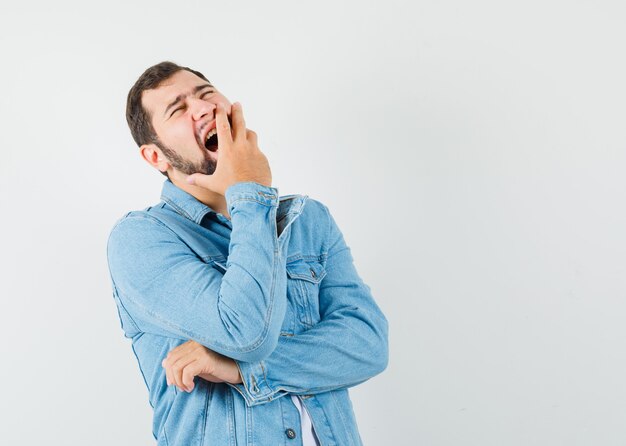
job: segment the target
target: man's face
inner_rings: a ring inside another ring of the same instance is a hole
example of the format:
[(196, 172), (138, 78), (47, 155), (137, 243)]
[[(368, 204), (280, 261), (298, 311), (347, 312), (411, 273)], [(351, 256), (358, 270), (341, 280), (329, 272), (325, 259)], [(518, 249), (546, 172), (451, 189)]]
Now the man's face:
[(231, 103), (209, 83), (189, 71), (181, 70), (165, 81), (156, 89), (144, 91), (142, 98), (143, 107), (151, 114), (152, 124), (160, 141), (159, 147), (174, 169), (188, 175), (198, 172), (210, 175), (214, 172), (217, 164), (217, 142), (215, 114), (217, 103), (222, 103), (230, 116)]

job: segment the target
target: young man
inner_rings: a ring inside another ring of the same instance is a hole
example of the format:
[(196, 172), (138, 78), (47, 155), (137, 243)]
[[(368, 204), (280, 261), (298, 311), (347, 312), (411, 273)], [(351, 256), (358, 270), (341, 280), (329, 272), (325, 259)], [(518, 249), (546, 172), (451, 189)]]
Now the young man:
[(258, 147), (256, 134), (246, 128), (241, 104), (232, 104), (199, 72), (165, 61), (146, 70), (129, 92), (126, 117), (143, 159), (166, 176), (160, 202), (141, 211), (129, 212), (115, 224), (108, 242), (108, 258), (114, 294), (125, 336), (130, 339), (149, 392), (149, 399), (154, 411), (153, 433), (159, 445), (357, 445), (361, 442), (347, 389), (383, 371), (388, 362), (387, 321), (355, 269), (350, 249), (325, 205), (304, 195), (279, 196), (272, 184), (268, 160)]

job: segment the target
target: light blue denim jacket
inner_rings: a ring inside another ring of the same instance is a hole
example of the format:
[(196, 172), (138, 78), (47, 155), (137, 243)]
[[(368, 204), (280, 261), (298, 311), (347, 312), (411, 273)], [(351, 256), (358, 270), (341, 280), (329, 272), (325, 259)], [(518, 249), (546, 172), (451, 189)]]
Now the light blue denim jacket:
[[(166, 179), (159, 204), (140, 211), (129, 212), (115, 224), (108, 241), (108, 258), (114, 296), (125, 336), (132, 339), (132, 346), (149, 392), (149, 401), (154, 410), (153, 433), (159, 445), (250, 445), (265, 446), (301, 444), (299, 411), (287, 395), (297, 395), (308, 411), (321, 446), (362, 445), (347, 389), (383, 371), (388, 363), (387, 322), (366, 285), (356, 273), (351, 252), (326, 206), (304, 195), (278, 196), (278, 189), (250, 182), (237, 183), (228, 188), (225, 196), (231, 220), (223, 217)], [(243, 384), (212, 383), (196, 377), (192, 393), (181, 392), (174, 386), (167, 386), (162, 361), (170, 350), (190, 339), (237, 361)]]

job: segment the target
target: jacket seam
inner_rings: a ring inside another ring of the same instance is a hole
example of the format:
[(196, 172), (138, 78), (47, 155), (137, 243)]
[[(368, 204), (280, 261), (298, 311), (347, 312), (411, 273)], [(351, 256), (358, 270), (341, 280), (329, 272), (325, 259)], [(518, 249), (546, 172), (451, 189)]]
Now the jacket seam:
[[(139, 336), (141, 336), (143, 333), (139, 326), (125, 306), (121, 299), (119, 297), (119, 292), (112, 278), (110, 279), (113, 281), (113, 285), (115, 289), (115, 291), (114, 291), (118, 298), (116, 299), (119, 303), (122, 309), (124, 310), (128, 317), (130, 321), (138, 332), (140, 332)], [(121, 316), (118, 308), (118, 315), (121, 321)]]
[(175, 211), (191, 221), (195, 221), (191, 215), (185, 210), (176, 204), (173, 200), (166, 196), (162, 196), (162, 201), (172, 207)]
[(202, 420), (202, 426), (200, 446), (203, 446), (207, 427), (207, 421), (210, 409), (210, 400), (212, 399), (212, 395), (214, 390), (214, 386), (212, 382), (207, 382), (207, 387), (208, 387), (205, 398), (205, 402)]
[[(334, 404), (336, 409), (339, 414), (339, 418), (341, 418), (342, 423), (344, 427), (344, 432), (350, 432), (348, 425), (341, 409), (341, 407), (336, 398), (336, 393), (334, 390), (331, 394), (333, 401)], [(354, 439), (350, 438), (350, 444), (352, 445), (354, 444), (352, 440)]]
[(277, 203), (273, 202), (269, 203), (261, 201), (257, 199), (246, 197), (238, 197), (240, 198), (233, 199), (229, 204), (229, 209), (235, 204), (241, 201), (252, 202), (254, 202), (263, 205), (267, 207), (276, 207)]

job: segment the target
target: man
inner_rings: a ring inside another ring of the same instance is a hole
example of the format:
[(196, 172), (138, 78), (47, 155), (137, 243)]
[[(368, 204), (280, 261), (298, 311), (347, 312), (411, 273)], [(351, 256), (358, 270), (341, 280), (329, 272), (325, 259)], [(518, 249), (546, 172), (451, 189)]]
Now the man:
[(143, 159), (166, 176), (159, 204), (140, 211), (129, 212), (113, 226), (108, 245), (108, 258), (114, 296), (125, 335), (130, 339), (148, 390), (154, 412), (153, 433), (159, 445), (357, 445), (361, 443), (347, 389), (383, 371), (388, 362), (387, 321), (354, 268), (350, 249), (325, 205), (304, 195), (279, 196), (272, 184), (268, 158), (258, 149), (256, 133), (246, 128), (241, 104), (232, 104), (200, 72), (165, 61), (146, 70), (129, 91), (126, 118)]

